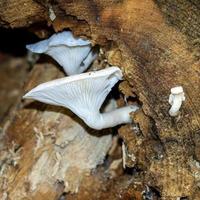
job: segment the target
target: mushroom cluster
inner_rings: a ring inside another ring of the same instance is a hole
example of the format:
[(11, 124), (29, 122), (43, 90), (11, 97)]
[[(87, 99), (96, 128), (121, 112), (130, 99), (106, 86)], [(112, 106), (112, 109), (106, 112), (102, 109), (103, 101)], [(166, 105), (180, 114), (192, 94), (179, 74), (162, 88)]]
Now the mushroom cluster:
[(45, 53), (52, 56), (64, 69), (70, 76), (51, 81), (41, 84), (30, 91), (23, 97), (37, 100), (44, 103), (58, 106), (62, 106), (69, 109), (78, 116), (90, 127), (94, 129), (99, 130), (106, 128), (113, 127), (117, 125), (131, 122), (130, 113), (136, 111), (139, 107), (135, 105), (130, 105), (107, 112), (103, 113), (100, 113), (100, 108), (114, 85), (120, 80), (122, 80), (122, 71), (117, 67), (109, 67), (105, 69), (93, 72), (81, 73), (86, 70), (93, 60), (96, 58), (97, 54), (93, 52), (90, 41), (79, 38), (75, 38), (70, 31), (64, 31), (64, 32), (55, 34), (48, 39), (31, 45), (27, 45), (27, 48), (33, 52), (41, 53)]

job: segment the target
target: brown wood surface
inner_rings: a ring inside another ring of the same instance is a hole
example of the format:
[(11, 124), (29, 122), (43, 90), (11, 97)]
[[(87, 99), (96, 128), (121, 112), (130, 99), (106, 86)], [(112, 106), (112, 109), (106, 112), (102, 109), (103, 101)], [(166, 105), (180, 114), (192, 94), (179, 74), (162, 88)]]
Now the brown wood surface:
[[(200, 88), (199, 35), (200, 23), (198, 1), (190, 1), (182, 0), (178, 1), (146, 0), (109, 0), (105, 1), (95, 0), (78, 0), (34, 1), (30, 0), (22, 1), (9, 0), (0, 2), (1, 11), (0, 18), (2, 26), (19, 27), (26, 27), (37, 34), (37, 30), (29, 24), (38, 23), (46, 23), (47, 32), (51, 26), (56, 32), (68, 27), (77, 35), (90, 38), (94, 44), (100, 45), (104, 51), (106, 58), (111, 65), (118, 65), (123, 71), (126, 83), (120, 86), (122, 93), (128, 96), (136, 96), (142, 105), (142, 110), (132, 116), (140, 129), (140, 133), (135, 133), (131, 126), (124, 126), (120, 128), (119, 133), (125, 143), (129, 154), (135, 156), (135, 160), (128, 158), (127, 163), (129, 167), (138, 166), (145, 174), (142, 178), (143, 184), (157, 189), (163, 199), (175, 199), (179, 197), (187, 197), (191, 199), (198, 199), (200, 178), (199, 174), (200, 122)], [(169, 116), (168, 111), (170, 107), (168, 100), (171, 88), (178, 85), (183, 86), (186, 98), (181, 108), (181, 113), (176, 119)], [(27, 134), (21, 136), (18, 127), (11, 125), (8, 134), (10, 138), (19, 141), (23, 144), (31, 135), (30, 126), (25, 127)], [(50, 4), (56, 15), (56, 19), (52, 22), (49, 17), (49, 8)], [(25, 111), (21, 116), (20, 126), (26, 126), (27, 115)], [(29, 119), (35, 123), (37, 116), (32, 115)], [(15, 12), (16, 8), (19, 12)]]

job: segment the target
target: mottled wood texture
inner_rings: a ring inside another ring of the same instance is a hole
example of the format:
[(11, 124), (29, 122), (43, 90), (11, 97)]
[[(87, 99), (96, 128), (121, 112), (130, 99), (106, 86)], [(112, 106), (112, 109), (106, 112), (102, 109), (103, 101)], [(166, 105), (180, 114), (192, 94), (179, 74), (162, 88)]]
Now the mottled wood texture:
[[(7, 140), (9, 144), (8, 147), (1, 148), (0, 175), (0, 182), (1, 188), (0, 197), (3, 198), (3, 195), (8, 195), (9, 199), (21, 200), (24, 197), (29, 197), (33, 199), (45, 199), (49, 198), (49, 192), (52, 192), (51, 199), (55, 199), (64, 192), (77, 192), (80, 184), (84, 176), (101, 164), (102, 164), (111, 145), (112, 139), (111, 131), (109, 130), (98, 132), (88, 128), (84, 123), (68, 110), (59, 107), (51, 106), (47, 106), (41, 103), (29, 102), (24, 102), (16, 112), (15, 116), (10, 125), (6, 131)], [(26, 91), (40, 83), (63, 76), (55, 66), (47, 64), (41, 65), (36, 65), (29, 76), (29, 80), (26, 85)], [(4, 187), (5, 183), (8, 186)]]
[[(23, 26), (29, 27), (29, 22), (23, 21), (31, 16), (32, 22), (41, 22), (45, 21), (52, 26), (55, 31), (59, 31), (68, 28), (72, 29), (77, 35), (86, 36), (92, 40), (94, 44), (99, 44), (106, 53), (107, 60), (111, 64), (120, 66), (123, 71), (126, 82), (125, 86), (120, 86), (123, 93), (129, 95), (137, 96), (142, 105), (142, 110), (133, 116), (140, 129), (139, 134), (130, 126), (122, 127), (119, 131), (120, 135), (123, 139), (129, 153), (135, 156), (134, 160), (132, 155), (126, 164), (131, 167), (138, 165), (140, 169), (145, 171), (145, 175), (143, 180), (144, 184), (148, 185), (157, 189), (160, 193), (163, 199), (175, 199), (178, 197), (188, 197), (192, 199), (199, 199), (196, 195), (199, 191), (198, 184), (200, 180), (199, 171), (199, 161), (200, 115), (200, 86), (199, 53), (199, 6), (198, 1), (190, 1), (182, 0), (178, 1), (146, 0), (110, 0), (106, 1), (92, 0), (79, 0), (75, 1), (69, 0), (41, 1), (42, 0), (32, 1), (26, 1), (28, 8), (35, 8), (28, 12), (11, 13), (5, 9), (0, 15), (0, 21), (8, 26), (16, 27)], [(169, 116), (168, 111), (170, 107), (168, 100), (171, 88), (178, 85), (183, 86), (185, 92), (186, 100), (181, 108), (181, 113), (176, 119)], [(12, 10), (14, 5), (19, 11), (23, 11), (23, 6), (14, 4), (15, 0), (6, 2), (7, 7)], [(56, 19), (52, 22), (49, 17), (49, 8), (50, 4), (56, 15)], [(13, 128), (13, 135), (17, 134)]]

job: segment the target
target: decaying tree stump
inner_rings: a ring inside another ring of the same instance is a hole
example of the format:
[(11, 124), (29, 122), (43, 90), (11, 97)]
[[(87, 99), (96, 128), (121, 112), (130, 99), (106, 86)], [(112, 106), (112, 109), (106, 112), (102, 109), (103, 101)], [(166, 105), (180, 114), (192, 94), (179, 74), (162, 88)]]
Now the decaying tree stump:
[[(54, 31), (59, 31), (69, 28), (77, 35), (91, 39), (93, 44), (97, 44), (103, 49), (107, 62), (111, 65), (117, 65), (123, 70), (125, 81), (118, 86), (125, 96), (133, 96), (142, 106), (142, 110), (132, 115), (134, 125), (122, 126), (119, 130), (119, 135), (123, 140), (125, 165), (130, 168), (137, 169), (141, 172), (139, 181), (142, 186), (129, 188), (135, 184), (134, 179), (128, 186), (127, 191), (136, 199), (140, 199), (149, 193), (156, 193), (158, 199), (171, 199), (184, 198), (198, 200), (200, 195), (200, 138), (200, 87), (199, 50), (200, 10), (198, 1), (175, 0), (177, 1), (147, 0), (142, 1), (136, 0), (110, 0), (106, 1), (90, 0), (79, 0), (75, 1), (67, 0), (44, 1), (22, 0), (5, 0), (0, 2), (0, 25), (6, 27), (25, 27), (40, 37), (45, 37)], [(7, 138), (9, 148), (13, 148), (10, 142), (15, 141), (20, 146), (15, 148), (18, 169), (8, 169), (9, 177), (4, 177), (1, 195), (8, 195), (10, 199), (26, 199), (28, 194), (31, 199), (44, 199), (51, 194), (51, 199), (57, 199), (64, 190), (62, 187), (53, 186), (51, 177), (47, 177), (45, 171), (40, 167), (46, 165), (50, 173), (58, 179), (66, 180), (61, 171), (57, 170), (59, 162), (61, 152), (57, 154), (55, 149), (50, 146), (53, 139), (57, 145), (59, 137), (53, 134), (66, 130), (69, 120), (75, 121), (58, 108), (46, 106), (37, 111), (38, 105), (34, 103), (26, 107), (23, 102), (24, 107), (18, 110), (5, 134)], [(170, 107), (168, 100), (171, 88), (178, 85), (182, 86), (184, 90), (186, 99), (181, 108), (180, 113), (177, 117), (171, 117), (168, 113)], [(47, 75), (52, 79), (58, 76), (57, 71), (53, 69), (47, 69), (47, 66), (37, 66), (34, 73), (30, 74), (29, 90), (33, 85), (32, 80), (38, 82), (37, 77), (42, 75), (42, 83)], [(102, 147), (95, 146), (99, 154), (99, 160), (83, 169), (90, 169), (102, 162), (101, 156), (107, 152), (111, 141), (111, 137), (107, 135), (98, 139), (98, 144), (102, 143)], [(76, 191), (76, 187), (69, 186), (71, 191)], [(43, 137), (47, 137), (45, 144), (43, 149)], [(35, 193), (31, 193), (36, 185), (38, 186)], [(17, 152), (22, 148), (19, 160)], [(77, 150), (77, 154), (82, 158), (81, 151)], [(81, 125), (77, 124), (77, 129), (81, 129)], [(69, 134), (73, 141), (74, 134)], [(48, 159), (51, 154), (52, 161)], [(51, 16), (54, 12), (55, 19)], [(57, 185), (62, 184), (58, 180)], [(36, 134), (38, 138), (36, 143)], [(92, 137), (87, 135), (83, 137)], [(58, 146), (62, 144), (61, 140)], [(73, 169), (70, 173), (74, 173)]]

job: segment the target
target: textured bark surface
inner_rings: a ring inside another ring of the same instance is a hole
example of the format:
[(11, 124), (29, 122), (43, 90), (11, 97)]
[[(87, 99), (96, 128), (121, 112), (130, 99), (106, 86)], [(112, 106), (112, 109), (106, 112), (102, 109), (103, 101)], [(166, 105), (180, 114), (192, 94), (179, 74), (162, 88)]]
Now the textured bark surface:
[(23, 0), (19, 1), (11, 0), (2, 0), (0, 3), (0, 24), (7, 27), (21, 27), (29, 25), (37, 22), (41, 22), (42, 18), (44, 18), (45, 13), (45, 9), (42, 6), (31, 0)]
[[(92, 0), (81, 0), (73, 1), (69, 0), (41, 1), (16, 1), (26, 3), (29, 11), (15, 13), (14, 8), (23, 11), (24, 8), (21, 3), (17, 4), (14, 0), (3, 2), (1, 8), (0, 21), (3, 26), (20, 27), (26, 27), (42, 38), (47, 36), (52, 30), (59, 31), (69, 27), (75, 34), (92, 39), (93, 43), (101, 46), (109, 64), (121, 66), (126, 81), (118, 86), (124, 94), (138, 99), (142, 105), (142, 110), (133, 115), (134, 125), (123, 126), (119, 130), (119, 135), (123, 139), (125, 150), (124, 154), (127, 167), (141, 170), (140, 179), (141, 184), (138, 190), (134, 185), (134, 180), (127, 186), (129, 193), (137, 199), (142, 199), (141, 194), (147, 194), (148, 190), (156, 193), (158, 198), (167, 199), (176, 199), (180, 197), (199, 199), (200, 167), (200, 98), (199, 39), (200, 19), (199, 15), (200, 11), (198, 1), (190, 1), (182, 0), (178, 1), (146, 0), (142, 1), (136, 0), (110, 0), (106, 1)], [(183, 86), (186, 99), (182, 106), (180, 116), (173, 118), (169, 116), (168, 111), (170, 107), (168, 100), (171, 88), (178, 85)], [(7, 136), (17, 138), (22, 144), (31, 136), (28, 134), (21, 137), (17, 127), (12, 126)], [(47, 23), (46, 28), (39, 29), (36, 25), (30, 27), (30, 23)], [(50, 18), (52, 9), (57, 17), (53, 22)], [(22, 121), (26, 119), (25, 114), (22, 114)], [(49, 191), (49, 187), (43, 191)], [(3, 7), (11, 9), (3, 9)]]

